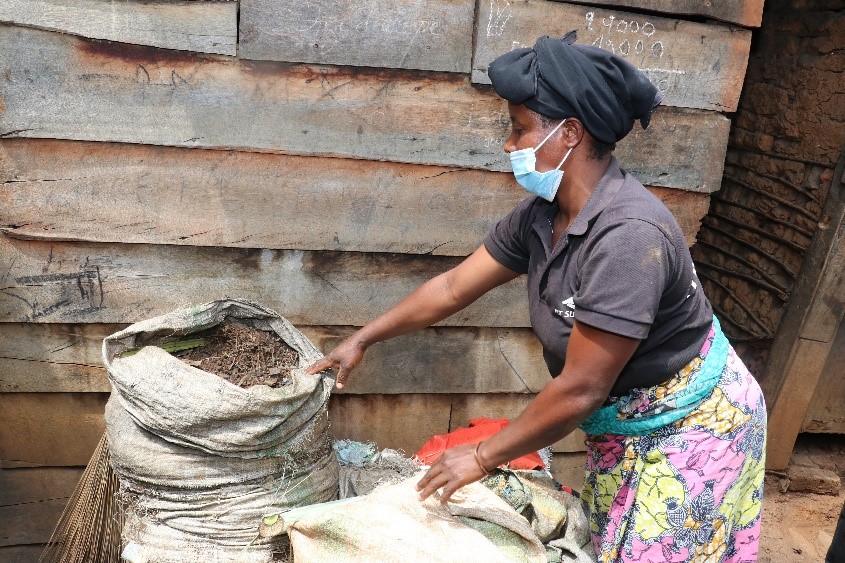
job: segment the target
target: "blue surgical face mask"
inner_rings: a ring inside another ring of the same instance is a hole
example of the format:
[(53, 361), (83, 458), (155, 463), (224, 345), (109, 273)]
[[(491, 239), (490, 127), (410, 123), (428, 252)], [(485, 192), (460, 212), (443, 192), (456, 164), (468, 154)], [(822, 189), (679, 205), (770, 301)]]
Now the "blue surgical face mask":
[(555, 170), (544, 172), (536, 172), (536, 152), (562, 125), (565, 121), (561, 121), (536, 148), (527, 148), (512, 152), (509, 155), (514, 176), (518, 183), (528, 191), (550, 202), (554, 201), (555, 196), (563, 177), (562, 167), (572, 150), (571, 147)]

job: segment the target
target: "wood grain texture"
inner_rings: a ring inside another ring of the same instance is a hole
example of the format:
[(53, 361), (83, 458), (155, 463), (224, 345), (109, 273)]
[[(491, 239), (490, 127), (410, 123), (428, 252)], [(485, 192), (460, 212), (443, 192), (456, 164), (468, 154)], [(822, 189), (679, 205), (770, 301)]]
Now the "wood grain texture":
[(238, 6), (236, 2), (200, 2), (184, 1), (152, 2), (133, 0), (116, 2), (107, 0), (4, 0), (0, 5), (0, 21), (91, 38), (171, 49), (230, 55), (237, 54)]
[[(492, 393), (534, 394), (543, 388), (551, 379), (543, 358), (540, 344), (529, 328), (500, 329), (443, 327), (429, 329), (395, 338), (372, 346), (341, 393), (346, 394), (475, 393), (483, 394)], [(302, 332), (313, 341), (319, 350), (328, 353), (355, 329), (349, 327), (301, 327)]]
[(102, 340), (108, 335), (118, 331), (126, 325), (80, 324), (1, 323), (0, 331), (0, 393), (21, 392), (110, 392), (111, 390), (101, 356)]
[(757, 27), (761, 25), (764, 0), (731, 0), (719, 2), (702, 0), (568, 0), (573, 3), (580, 4), (599, 5), (613, 7), (627, 7), (646, 11), (686, 16), (684, 15), (700, 16), (726, 22), (738, 24), (747, 27)]
[[(788, 466), (794, 443), (805, 421), (811, 401), (817, 392), (828, 393), (829, 389), (819, 387), (826, 369), (828, 359), (835, 356), (833, 346), (845, 318), (845, 192), (845, 150), (843, 150), (833, 176), (833, 180), (821, 215), (824, 219), (806, 251), (806, 256), (792, 294), (789, 305), (776, 334), (761, 385), (769, 411), (766, 467), (770, 469), (782, 470)], [(837, 377), (841, 378), (842, 368), (839, 364)]]
[[(310, 250), (328, 250), (466, 256), (476, 249), (493, 224), (528, 194), (515, 183), (511, 173), (356, 160), (120, 144), (30, 139), (4, 139), (0, 143), (0, 227), (18, 237), (39, 239)], [(668, 188), (650, 188), (672, 211), (691, 243), (710, 202), (708, 194)]]
[[(31, 504), (12, 506), (0, 506), (0, 548), (22, 546), (29, 544), (42, 544), (47, 542), (61, 515), (67, 503), (67, 499), (55, 499)], [(8, 549), (12, 553), (22, 553), (28, 557), (26, 550), (14, 550)], [(12, 561), (18, 563), (19, 559), (7, 559), (3, 561)], [(5, 555), (0, 549), (0, 556)]]
[[(12, 229), (21, 236), (70, 240), (313, 250), (330, 250), (466, 256), (476, 249), (491, 226), (528, 194), (517, 185), (509, 173), (357, 160), (120, 144), (6, 138), (0, 144), (0, 227)], [(701, 195), (672, 189), (693, 198)]]
[(450, 397), (442, 395), (334, 395), (330, 398), (329, 415), (332, 436), (338, 439), (349, 439), (357, 441), (375, 443), (379, 449), (389, 448), (402, 451), (406, 456), (411, 456), (433, 435), (448, 432), (449, 425)]
[(103, 413), (108, 394), (104, 393), (1, 393), (0, 401), (0, 468), (52, 466), (83, 466), (87, 464), (105, 429)]
[(475, 0), (393, 0), (386, 2), (375, 0), (360, 0), (356, 2), (337, 2), (333, 0), (321, 0), (306, 2), (290, 2), (286, 0), (240, 0), (239, 53), (241, 58), (251, 59), (426, 70), (469, 73), (472, 53), (472, 33)]
[[(5, 111), (0, 114), (0, 136), (70, 139), (324, 155), (506, 171), (511, 170), (501, 148), (509, 126), (506, 105), (488, 88), (474, 87), (466, 76), (367, 70), (347, 67), (316, 67), (265, 62), (250, 62), (111, 43), (101, 43), (29, 29), (0, 26), (0, 67), (9, 69), (0, 75), (0, 90)], [(720, 184), (729, 125), (728, 119), (714, 112), (661, 107), (656, 112), (650, 129), (634, 131), (616, 149), (621, 163), (645, 184), (705, 192), (716, 190)]]
[(72, 494), (84, 470), (80, 467), (51, 467), (47, 468), (37, 468), (3, 469), (0, 473), (0, 506), (7, 506), (34, 503), (57, 499), (68, 499)]
[(20, 549), (13, 551), (13, 547), (22, 544), (39, 544), (47, 542), (69, 498), (72, 494), (83, 472), (83, 468), (71, 467), (52, 467), (48, 468), (0, 469), (0, 561), (18, 562), (29, 561), (37, 561), (40, 554), (40, 546), (32, 550)]
[[(455, 408), (466, 419), (480, 417), (512, 417), (519, 413), (530, 398), (523, 394), (486, 394), (483, 398), (462, 394), (420, 394), (369, 395), (339, 394), (331, 397), (328, 407), (333, 437), (375, 442), (381, 448), (401, 449), (410, 455), (435, 434), (444, 434), (462, 425), (451, 414)], [(4, 429), (0, 436), (0, 453), (3, 468), (81, 466), (86, 465), (104, 431), (103, 409), (109, 394), (101, 393), (2, 393), (0, 397), (0, 421)], [(553, 445), (553, 451), (583, 451), (583, 434), (575, 433)]]
[(569, 486), (575, 491), (579, 491), (583, 489), (585, 478), (585, 470), (586, 458), (585, 453), (554, 453), (551, 464), (551, 471), (554, 478), (563, 485)]
[(544, 35), (559, 37), (574, 29), (578, 31), (578, 43), (598, 46), (623, 57), (642, 70), (664, 95), (664, 105), (732, 112), (736, 109), (743, 82), (750, 48), (751, 32), (722, 25), (697, 23), (616, 10), (607, 10), (543, 0), (512, 2), (505, 0), (482, 0), (479, 4), (472, 75), (473, 82), (490, 84), (487, 67), (499, 55), (515, 48), (533, 46), (537, 37)]
[[(539, 343), (529, 328), (508, 329), (448, 327), (427, 329), (375, 345), (370, 350), (341, 394), (467, 393), (535, 393), (550, 380)], [(111, 390), (100, 355), (102, 339), (125, 326), (106, 324), (2, 323), (0, 327), (0, 392), (107, 392)], [(355, 330), (351, 327), (297, 326), (321, 351), (328, 352)]]
[(41, 544), (33, 544), (29, 545), (23, 545), (4, 547), (0, 547), (0, 561), (5, 561), (17, 563), (39, 563), (44, 546)]
[[(253, 300), (273, 309), (296, 325), (338, 325), (361, 326), (434, 276), (454, 266), (460, 259), (450, 257), (330, 252), (285, 251), (144, 245), (126, 245), (24, 241), (0, 236), (0, 318), (4, 322), (131, 323), (189, 305), (235, 296)], [(519, 278), (490, 292), (464, 310), (443, 321), (444, 326), (529, 327), (524, 280)]]
[(803, 432), (845, 434), (845, 320), (840, 325), (830, 350), (814, 394), (808, 406), (801, 430)]
[[(501, 418), (514, 418), (524, 407), (531, 398), (521, 394), (458, 395), (410, 394), (405, 395), (333, 395), (330, 400), (329, 411), (332, 433), (337, 439), (350, 439), (366, 442), (373, 442), (380, 448), (390, 448), (400, 450), (411, 456), (432, 436), (447, 433), (465, 425), (469, 419), (478, 417)], [(584, 434), (578, 431), (552, 445), (553, 451), (560, 452), (584, 451)]]

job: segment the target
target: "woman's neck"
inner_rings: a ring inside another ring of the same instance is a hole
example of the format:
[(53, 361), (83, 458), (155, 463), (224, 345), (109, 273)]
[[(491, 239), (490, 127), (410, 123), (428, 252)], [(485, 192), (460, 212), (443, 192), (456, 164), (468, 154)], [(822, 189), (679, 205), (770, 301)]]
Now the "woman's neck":
[(558, 212), (553, 225), (553, 233), (558, 234), (566, 230), (583, 208), (604, 175), (612, 159), (612, 155), (608, 155), (601, 160), (581, 159), (575, 161), (567, 168), (560, 188), (556, 197), (556, 202), (558, 206)]

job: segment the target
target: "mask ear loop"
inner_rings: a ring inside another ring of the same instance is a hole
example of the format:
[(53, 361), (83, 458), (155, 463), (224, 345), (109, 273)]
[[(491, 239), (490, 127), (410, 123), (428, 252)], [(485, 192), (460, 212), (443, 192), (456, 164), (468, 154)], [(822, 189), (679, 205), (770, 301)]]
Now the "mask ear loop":
[(571, 147), (567, 152), (559, 164), (556, 168), (556, 170), (559, 170), (565, 162), (570, 154), (574, 148), (575, 147)]
[(557, 130), (561, 127), (566, 120), (567, 119), (563, 119), (541, 142), (541, 143), (534, 148), (535, 152), (540, 149)]

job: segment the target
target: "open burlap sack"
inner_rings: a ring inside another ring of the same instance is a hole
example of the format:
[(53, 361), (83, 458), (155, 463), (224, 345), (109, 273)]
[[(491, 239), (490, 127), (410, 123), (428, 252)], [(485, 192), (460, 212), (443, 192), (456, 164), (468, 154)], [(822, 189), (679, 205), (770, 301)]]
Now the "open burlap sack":
[[(307, 376), (303, 370), (321, 356), (312, 343), (285, 319), (268, 309), (247, 301), (228, 299), (184, 309), (137, 323), (104, 339), (103, 357), (114, 390), (105, 410), (112, 465), (120, 481), (127, 512), (122, 541), (128, 546), (123, 555), (130, 561), (270, 561), (273, 552), (283, 548), (279, 541), (256, 539), (256, 527), (263, 514), (335, 499), (338, 491), (338, 468), (328, 431), (327, 403), (334, 381), (326, 374)], [(154, 345), (172, 341), (231, 320), (275, 333), (299, 353), (299, 364), (292, 374), (292, 383), (277, 389), (261, 385), (243, 389), (215, 375), (191, 366)], [(125, 351), (139, 348), (139, 352), (123, 357)]]

